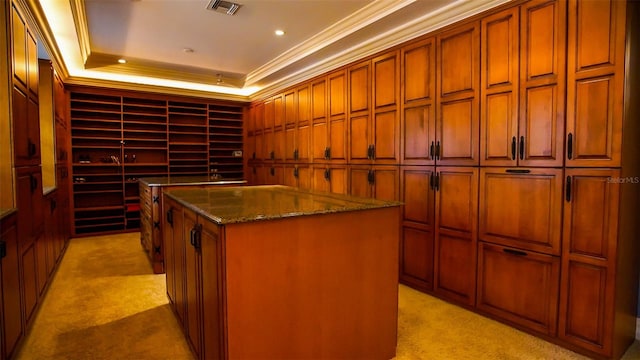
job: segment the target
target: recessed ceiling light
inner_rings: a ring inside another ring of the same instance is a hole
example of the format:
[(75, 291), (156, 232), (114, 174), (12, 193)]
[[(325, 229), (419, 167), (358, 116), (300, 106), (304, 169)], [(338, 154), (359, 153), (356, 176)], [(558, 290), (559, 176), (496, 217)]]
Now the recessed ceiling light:
[(125, 59), (121, 58), (122, 59), (118, 59), (118, 63), (123, 64), (125, 64), (127, 61)]
[(183, 48), (183, 52), (186, 53), (192, 53), (195, 51), (191, 48)]
[(275, 31), (275, 35), (280, 36), (282, 36), (286, 33), (282, 30), (278, 30), (280, 29), (276, 30)]

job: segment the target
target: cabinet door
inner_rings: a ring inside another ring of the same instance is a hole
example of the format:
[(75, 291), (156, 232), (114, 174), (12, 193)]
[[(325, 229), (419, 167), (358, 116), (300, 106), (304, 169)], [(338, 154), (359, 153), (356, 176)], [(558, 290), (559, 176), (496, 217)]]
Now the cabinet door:
[(380, 200), (395, 201), (399, 200), (399, 178), (398, 167), (394, 166), (376, 166), (371, 170), (373, 175), (370, 182), (373, 187), (372, 192), (373, 190), (372, 196), (375, 198)]
[(398, 51), (394, 51), (372, 59), (372, 92), (373, 110), (370, 139), (370, 143), (373, 147), (372, 152), (372, 156), (376, 161), (376, 163), (389, 163), (394, 164), (398, 162), (399, 156), (399, 120), (398, 116), (399, 100), (399, 68)]
[(328, 150), (329, 144), (329, 133), (327, 111), (327, 92), (326, 79), (322, 79), (311, 84), (311, 114), (312, 124), (310, 130), (311, 152), (310, 154), (312, 162), (321, 161), (325, 160), (326, 150)]
[(38, 49), (37, 42), (35, 37), (29, 29), (27, 29), (27, 35), (26, 39), (27, 43), (28, 77), (28, 88), (31, 95), (37, 99), (38, 95), (39, 85), (38, 87), (39, 81), (38, 56)]
[(297, 103), (297, 125), (296, 123), (295, 151), (296, 151), (294, 160), (305, 163), (309, 161), (310, 143), (311, 108), (310, 89), (309, 85), (305, 85), (297, 89), (296, 95)]
[(349, 154), (351, 161), (361, 162), (370, 160), (371, 132), (370, 125), (370, 93), (371, 89), (370, 70), (370, 61), (367, 61), (353, 66), (348, 69), (349, 77)]
[(173, 260), (174, 274), (173, 279), (175, 283), (173, 291), (174, 291), (174, 306), (180, 322), (184, 327), (187, 324), (186, 313), (185, 279), (183, 275), (185, 272), (186, 261), (185, 263), (185, 242), (183, 238), (185, 231), (184, 216), (182, 206), (174, 203), (171, 204), (172, 208), (174, 208), (173, 217), (173, 224), (171, 234), (173, 242)]
[(611, 356), (612, 347), (611, 336), (614, 314), (615, 257), (618, 237), (618, 215), (620, 191), (620, 170), (566, 169), (566, 189), (564, 207), (563, 238), (562, 279), (560, 293), (559, 337), (565, 340), (605, 356)]
[(560, 245), (562, 210), (562, 192), (563, 186), (562, 169), (530, 169), (482, 168), (480, 180), (480, 213), (479, 236), (481, 240), (533, 251), (556, 255), (560, 255)]
[(566, 1), (533, 0), (522, 5), (520, 17), (521, 23), (520, 90), (520, 112), (518, 150), (523, 149), (519, 161), (520, 166), (563, 166), (563, 152), (565, 81), (566, 28), (565, 24), (566, 10)]
[(4, 242), (6, 250), (6, 256), (0, 260), (0, 270), (2, 289), (2, 307), (4, 326), (2, 333), (4, 338), (5, 353), (8, 359), (12, 355), (19, 340), (23, 334), (23, 326), (21, 306), (20, 274), (19, 265), (19, 257), (18, 234), (15, 215), (3, 219), (0, 227), (1, 231), (0, 241)]
[(348, 139), (347, 134), (348, 125), (347, 124), (347, 86), (346, 73), (343, 69), (328, 75), (328, 92), (329, 132), (329, 141), (330, 159), (334, 161), (347, 162)]
[(197, 358), (201, 357), (200, 326), (201, 322), (200, 301), (200, 278), (201, 272), (200, 253), (200, 249), (195, 241), (197, 218), (196, 214), (190, 210), (184, 209), (184, 223), (182, 240), (185, 248), (185, 265), (184, 270), (185, 292), (185, 314), (186, 316), (184, 326), (188, 340)]
[(364, 166), (350, 166), (350, 179), (349, 194), (353, 196), (368, 197), (372, 197), (372, 189), (371, 180), (372, 172), (370, 167)]
[(29, 123), (28, 119), (29, 113), (29, 101), (27, 95), (21, 90), (16, 87), (13, 88), (12, 103), (13, 119), (12, 123), (13, 129), (13, 133), (14, 157), (16, 166), (21, 166), (29, 164), (32, 151), (32, 140), (29, 139)]
[(481, 19), (481, 46), (481, 69), (486, 76), (481, 77), (481, 108), (480, 165), (513, 166), (517, 165), (518, 118), (519, 71), (519, 14), (518, 7), (514, 7)]
[(433, 289), (435, 210), (434, 179), (435, 175), (432, 167), (403, 167), (401, 174), (401, 188), (403, 207), (403, 213), (402, 232), (400, 252), (400, 281), (423, 291), (429, 291)]
[(579, 1), (573, 0), (568, 3), (567, 85), (566, 166), (619, 167), (622, 138), (625, 43), (625, 2), (611, 0), (593, 1)]
[(401, 162), (405, 165), (432, 165), (436, 162), (434, 157), (435, 143), (435, 61), (435, 47), (433, 37), (403, 48), (401, 57), (402, 63), (402, 111), (404, 115), (401, 125)]
[(22, 291), (24, 302), (25, 323), (29, 325), (37, 303), (39, 295), (37, 281), (37, 270), (36, 243), (41, 240), (42, 234), (22, 252)]
[(435, 187), (436, 191), (435, 234), (435, 273), (434, 288), (437, 293), (448, 299), (468, 305), (473, 305), (475, 301), (476, 247), (477, 242), (478, 180), (478, 168), (470, 168), (436, 167)]
[(28, 74), (27, 42), (26, 42), (27, 26), (21, 14), (17, 9), (15, 4), (12, 4), (12, 15), (11, 28), (12, 40), (11, 44), (13, 51), (13, 62), (14, 78), (24, 85), (26, 88), (28, 80), (27, 78)]
[(223, 281), (221, 244), (222, 240), (222, 233), (219, 227), (206, 220), (198, 219), (202, 226), (200, 244), (201, 242), (201, 255), (202, 263), (201, 276), (202, 290), (201, 294), (202, 298), (202, 326), (203, 338), (202, 359), (224, 359), (223, 320), (224, 316), (222, 300), (223, 294), (221, 285)]
[(165, 251), (164, 264), (165, 265), (166, 289), (170, 304), (175, 307), (176, 292), (175, 285), (176, 267), (175, 269), (174, 230), (175, 227), (181, 222), (175, 218), (180, 216), (179, 212), (174, 202), (163, 196), (163, 207), (165, 214), (162, 214), (163, 242), (163, 247)]
[(437, 93), (437, 119), (435, 153), (437, 163), (443, 165), (479, 165), (479, 85), (479, 58), (480, 54), (479, 41), (479, 24), (474, 22), (449, 31), (438, 36), (436, 54), (438, 54), (437, 71), (438, 88)]
[(558, 257), (531, 252), (479, 242), (478, 259), (478, 291), (477, 308), (506, 320), (544, 334), (554, 336), (556, 332), (557, 307), (560, 261)]

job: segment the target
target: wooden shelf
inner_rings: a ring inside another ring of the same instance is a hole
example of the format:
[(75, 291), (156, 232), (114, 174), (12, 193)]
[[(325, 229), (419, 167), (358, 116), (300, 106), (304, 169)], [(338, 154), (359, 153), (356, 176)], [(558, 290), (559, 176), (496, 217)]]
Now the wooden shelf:
[[(137, 229), (140, 225), (140, 210), (127, 211), (126, 205), (139, 202), (137, 179), (141, 177), (179, 175), (208, 175), (213, 168), (224, 178), (242, 179), (242, 157), (234, 157), (232, 152), (242, 150), (242, 133), (244, 105), (211, 104), (195, 101), (179, 101), (130, 92), (114, 95), (81, 89), (71, 91), (70, 98), (72, 159), (73, 179), (84, 178), (81, 182), (74, 182), (75, 230), (77, 234), (107, 233)], [(100, 163), (99, 159), (117, 156), (121, 163)], [(90, 156), (92, 163), (79, 163), (82, 157)], [(135, 162), (130, 161), (135, 155)]]

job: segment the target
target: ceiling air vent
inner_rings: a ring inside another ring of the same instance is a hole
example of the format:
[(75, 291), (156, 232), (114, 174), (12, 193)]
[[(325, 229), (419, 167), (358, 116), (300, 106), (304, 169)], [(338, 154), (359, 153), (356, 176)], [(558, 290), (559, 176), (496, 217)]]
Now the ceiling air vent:
[(241, 5), (233, 2), (222, 0), (211, 0), (207, 6), (207, 9), (227, 14), (228, 15), (234, 15)]

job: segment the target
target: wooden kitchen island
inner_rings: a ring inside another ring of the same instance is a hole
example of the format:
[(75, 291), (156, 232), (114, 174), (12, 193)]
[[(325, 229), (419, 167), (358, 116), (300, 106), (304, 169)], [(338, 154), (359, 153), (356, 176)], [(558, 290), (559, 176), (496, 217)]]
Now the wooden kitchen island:
[(164, 231), (167, 290), (170, 301), (197, 359), (389, 359), (394, 358), (397, 338), (398, 262), (400, 203), (315, 192), (282, 186), (249, 186), (243, 187), (177, 189), (164, 192)]
[(163, 211), (162, 194), (164, 190), (187, 187), (230, 186), (237, 186), (247, 183), (243, 180), (232, 180), (212, 179), (207, 176), (173, 176), (171, 177), (151, 177), (138, 179), (140, 200), (139, 207), (141, 224), (140, 227), (140, 238), (141, 244), (152, 266), (154, 273), (164, 273), (164, 251), (162, 241), (162, 233), (161, 222)]

